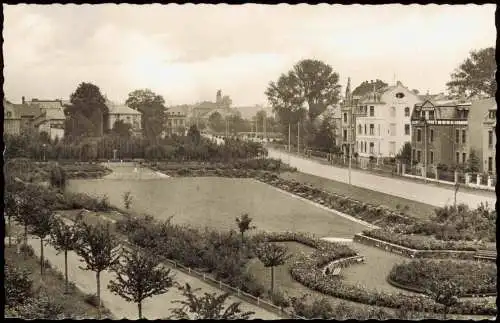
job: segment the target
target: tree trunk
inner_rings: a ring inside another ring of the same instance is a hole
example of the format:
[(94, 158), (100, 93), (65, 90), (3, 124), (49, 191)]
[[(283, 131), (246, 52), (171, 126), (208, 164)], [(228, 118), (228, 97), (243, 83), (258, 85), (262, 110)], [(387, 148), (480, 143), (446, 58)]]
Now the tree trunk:
[(27, 230), (28, 232), (27, 224), (24, 224), (24, 244), (27, 245), (27, 241), (28, 239), (27, 237), (28, 235)]
[(244, 232), (241, 232), (241, 240), (243, 246), (244, 240)]
[(67, 259), (68, 251), (66, 250), (64, 251), (65, 271), (65, 293), (67, 294), (69, 293), (68, 270), (68, 263)]
[(138, 311), (139, 319), (142, 319), (142, 302), (138, 302)]
[(271, 294), (275, 293), (274, 292), (274, 266), (272, 266), (271, 269)]
[(44, 261), (44, 255), (43, 242), (43, 238), (40, 238), (41, 248), (40, 266), (40, 270), (42, 278), (43, 278)]
[(97, 299), (98, 303), (97, 308), (98, 311), (97, 316), (98, 314), (97, 318), (100, 319), (101, 317), (101, 307), (100, 290), (100, 271), (96, 272), (97, 290)]

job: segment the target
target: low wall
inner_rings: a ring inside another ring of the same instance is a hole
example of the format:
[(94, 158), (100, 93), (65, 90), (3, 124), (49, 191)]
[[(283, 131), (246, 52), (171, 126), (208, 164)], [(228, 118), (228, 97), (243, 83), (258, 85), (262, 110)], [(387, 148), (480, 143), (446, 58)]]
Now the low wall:
[[(424, 177), (415, 175), (407, 174), (403, 174), (404, 177), (412, 178), (422, 180), (427, 180), (429, 182), (433, 182), (453, 186), (456, 184), (453, 182), (441, 180), (437, 180), (434, 178), (427, 177), (426, 179)], [(481, 189), (486, 190), (495, 191), (495, 187), (493, 186), (482, 185), (472, 184), (474, 183), (465, 184), (461, 183), (467, 187), (475, 189)]]
[(367, 245), (376, 247), (384, 250), (389, 252), (396, 253), (409, 258), (427, 258), (438, 257), (445, 258), (468, 259), (475, 259), (476, 251), (469, 251), (447, 250), (418, 250), (409, 248), (389, 242), (366, 236), (362, 234), (356, 234), (353, 240), (360, 243)]

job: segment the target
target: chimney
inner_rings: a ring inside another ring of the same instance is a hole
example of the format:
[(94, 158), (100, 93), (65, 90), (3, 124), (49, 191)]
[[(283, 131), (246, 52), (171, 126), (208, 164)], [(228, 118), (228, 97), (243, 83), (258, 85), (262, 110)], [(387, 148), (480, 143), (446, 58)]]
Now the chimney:
[(22, 96), (22, 104), (26, 103), (25, 102), (25, 98), (26, 97)]

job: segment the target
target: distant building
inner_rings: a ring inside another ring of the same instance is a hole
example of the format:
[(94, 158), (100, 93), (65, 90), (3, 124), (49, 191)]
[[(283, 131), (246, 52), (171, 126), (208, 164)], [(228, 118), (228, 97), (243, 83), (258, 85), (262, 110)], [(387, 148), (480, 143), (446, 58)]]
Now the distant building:
[(57, 137), (60, 139), (64, 137), (65, 116), (64, 111), (63, 104), (62, 100), (41, 100), (34, 98), (30, 101), (24, 102), (31, 107), (39, 108), (40, 114), (34, 117), (31, 122), (34, 127), (38, 129), (39, 132), (46, 132), (53, 141)]
[(109, 111), (105, 119), (107, 122), (107, 126), (109, 130), (113, 129), (115, 122), (120, 120), (127, 124), (131, 125), (131, 129), (134, 135), (142, 135), (142, 129), (141, 125), (142, 119), (142, 113), (127, 106), (126, 105), (116, 104), (108, 100), (107, 99), (106, 104)]
[(18, 112), (15, 108), (13, 104), (4, 99), (3, 98), (4, 116), (4, 129), (2, 133), (12, 135), (19, 135), (21, 128), (21, 118)]
[(481, 131), (482, 143), (481, 148), (483, 152), (479, 151), (479, 156), (482, 160), (481, 168), (482, 172), (487, 172), (491, 174), (496, 174), (496, 125), (497, 104), (494, 97), (488, 99), (482, 100), (473, 103), (471, 109), (477, 109), (482, 112), (485, 112), (483, 116)]
[(222, 91), (218, 90), (216, 94), (216, 102), (206, 101), (200, 102), (195, 104), (192, 108), (189, 117), (196, 123), (200, 121), (208, 125), (208, 120), (212, 114), (216, 112), (220, 113), (224, 117), (229, 116), (235, 113), (235, 112), (231, 107), (232, 102), (229, 96), (222, 96)]
[(339, 139), (338, 142), (341, 147), (343, 153), (347, 156), (349, 152), (349, 145), (350, 147), (352, 153), (357, 152), (356, 139), (355, 122), (355, 114), (358, 108), (356, 108), (360, 98), (359, 96), (353, 96), (351, 92), (350, 78), (348, 78), (348, 83), (347, 83), (345, 96), (340, 104), (340, 124), (338, 136)]
[(411, 141), (411, 124), (410, 120), (412, 107), (422, 100), (414, 92), (410, 90), (398, 81), (395, 85), (386, 87), (379, 89), (375, 89), (375, 83), (372, 82), (374, 87), (373, 91), (360, 98), (356, 108), (356, 131), (355, 135), (356, 139), (356, 149), (361, 159), (370, 159), (375, 158), (378, 163), (381, 158), (390, 157), (395, 157), (399, 152), (405, 143)]
[(175, 134), (180, 135), (184, 135), (187, 130), (187, 106), (174, 106), (169, 108), (168, 108), (166, 113), (167, 117), (166, 134), (170, 135)]

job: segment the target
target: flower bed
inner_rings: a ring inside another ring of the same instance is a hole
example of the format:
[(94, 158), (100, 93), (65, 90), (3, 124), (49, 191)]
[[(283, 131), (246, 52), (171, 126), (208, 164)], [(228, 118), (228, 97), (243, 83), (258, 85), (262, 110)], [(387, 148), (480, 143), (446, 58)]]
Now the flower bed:
[(369, 237), (384, 241), (404, 247), (421, 251), (476, 251), (486, 246), (482, 243), (476, 243), (464, 241), (460, 242), (456, 241), (444, 241), (435, 239), (431, 237), (416, 236), (397, 233), (382, 229), (376, 229), (374, 230), (367, 230), (363, 231), (363, 235)]
[(461, 297), (481, 296), (486, 295), (491, 296), (496, 294), (497, 279), (496, 264), (472, 261), (435, 260), (422, 259), (416, 260), (394, 266), (389, 275), (389, 282), (394, 282), (403, 287), (415, 291), (423, 292), (430, 282), (434, 280), (450, 279), (458, 284), (462, 291)]

